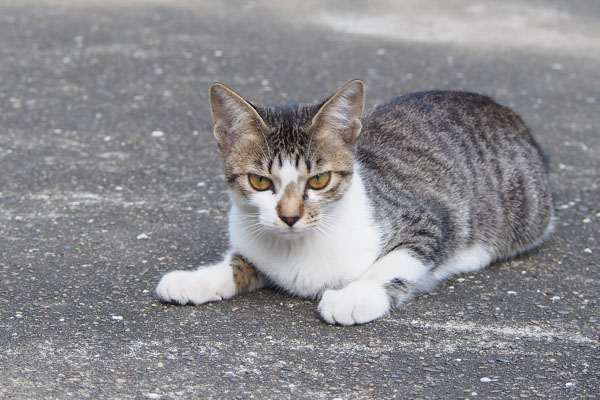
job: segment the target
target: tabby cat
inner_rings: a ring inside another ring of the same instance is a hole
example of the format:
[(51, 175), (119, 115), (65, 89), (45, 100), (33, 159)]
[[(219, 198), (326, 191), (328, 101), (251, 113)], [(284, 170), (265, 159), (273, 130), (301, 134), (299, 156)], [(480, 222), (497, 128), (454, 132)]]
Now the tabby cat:
[(198, 304), (230, 298), (234, 295), (272, 285), (300, 297), (319, 298), (318, 311), (326, 323), (346, 325), (360, 324), (375, 320), (453, 274), (476, 271), (497, 260), (507, 259), (539, 244), (550, 231), (553, 207), (543, 156), (520, 116), (483, 95), (454, 91), (426, 91), (403, 96), (377, 107), (362, 119), (365, 93), (363, 82), (354, 79), (321, 104), (298, 104), (275, 107), (260, 107), (252, 105), (226, 86), (216, 83), (209, 88), (215, 136), (224, 159), (225, 172), (232, 203), (229, 218), (230, 250), (221, 263), (191, 271), (173, 271), (163, 276), (155, 291), (162, 301), (180, 304)]

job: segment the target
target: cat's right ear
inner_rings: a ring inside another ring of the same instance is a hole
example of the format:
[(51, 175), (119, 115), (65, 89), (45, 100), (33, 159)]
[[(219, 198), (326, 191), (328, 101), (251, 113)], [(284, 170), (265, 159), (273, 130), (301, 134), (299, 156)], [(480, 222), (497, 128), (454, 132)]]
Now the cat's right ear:
[(256, 135), (260, 130), (267, 131), (265, 123), (253, 107), (234, 91), (219, 83), (213, 83), (210, 88), (209, 93), (211, 107), (211, 111), (214, 123), (214, 134), (219, 144), (221, 151), (226, 155), (244, 135)]

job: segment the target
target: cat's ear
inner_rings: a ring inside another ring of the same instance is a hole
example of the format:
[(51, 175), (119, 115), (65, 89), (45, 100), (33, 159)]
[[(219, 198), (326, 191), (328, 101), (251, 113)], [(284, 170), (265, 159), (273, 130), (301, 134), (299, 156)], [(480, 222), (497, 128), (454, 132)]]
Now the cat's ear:
[(213, 83), (210, 88), (209, 93), (211, 107), (211, 111), (214, 122), (214, 135), (218, 142), (221, 149), (225, 154), (230, 151), (241, 138), (247, 135), (255, 135), (259, 134), (260, 130), (267, 131), (266, 125), (253, 106), (232, 90), (225, 86), (219, 83)]
[(311, 128), (321, 130), (329, 134), (334, 133), (343, 140), (346, 144), (353, 145), (361, 130), (361, 124), (360, 120), (364, 109), (365, 93), (364, 83), (360, 80), (353, 80), (347, 84), (337, 92), (323, 104), (315, 116), (312, 121)]

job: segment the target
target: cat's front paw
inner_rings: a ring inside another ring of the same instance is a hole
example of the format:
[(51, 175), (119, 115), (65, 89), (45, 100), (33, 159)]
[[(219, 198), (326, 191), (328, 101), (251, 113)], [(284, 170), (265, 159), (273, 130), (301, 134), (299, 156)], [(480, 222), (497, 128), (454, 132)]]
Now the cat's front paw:
[(390, 301), (385, 289), (375, 282), (361, 281), (355, 281), (340, 290), (326, 290), (323, 295), (318, 307), (319, 312), (325, 321), (331, 324), (350, 325), (367, 323), (383, 316), (390, 310)]
[(218, 301), (229, 298), (235, 295), (236, 289), (230, 265), (216, 265), (193, 271), (173, 271), (168, 273), (162, 277), (156, 289), (157, 296), (163, 301), (184, 305), (185, 304), (200, 304), (213, 301)]

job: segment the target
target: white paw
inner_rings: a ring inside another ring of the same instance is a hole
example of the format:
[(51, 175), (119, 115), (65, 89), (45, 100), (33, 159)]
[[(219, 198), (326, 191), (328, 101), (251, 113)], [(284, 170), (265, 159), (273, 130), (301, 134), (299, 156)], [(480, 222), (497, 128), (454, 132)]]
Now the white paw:
[(318, 307), (319, 312), (325, 321), (331, 324), (350, 325), (367, 323), (383, 316), (389, 311), (390, 307), (389, 299), (385, 289), (376, 283), (367, 281), (355, 281), (340, 290), (326, 290), (323, 295)]
[(193, 271), (173, 271), (168, 273), (162, 277), (156, 289), (156, 294), (162, 301), (180, 304), (200, 304), (213, 301), (218, 301), (229, 298), (235, 295), (236, 289), (231, 268), (228, 264), (220, 264), (214, 266), (203, 268)]

